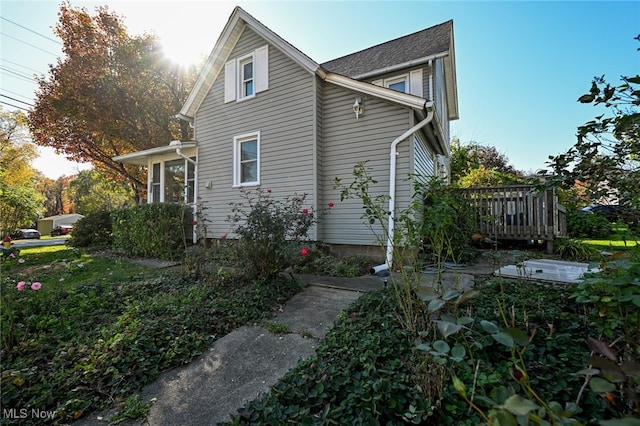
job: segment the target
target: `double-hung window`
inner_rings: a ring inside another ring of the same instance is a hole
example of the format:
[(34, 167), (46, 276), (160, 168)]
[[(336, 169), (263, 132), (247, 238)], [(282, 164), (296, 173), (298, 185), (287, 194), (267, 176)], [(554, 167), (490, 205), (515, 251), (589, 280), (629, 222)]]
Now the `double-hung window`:
[(234, 137), (233, 174), (233, 186), (239, 186), (258, 185), (260, 180), (260, 132), (255, 132)]
[(423, 95), (423, 69), (416, 69), (405, 74), (392, 76), (384, 79), (375, 80), (370, 83), (403, 93), (406, 93), (422, 97)]
[(239, 61), (239, 79), (240, 86), (238, 92), (240, 95), (240, 99), (248, 98), (254, 96), (254, 59), (252, 54), (248, 57), (244, 58)]
[(406, 93), (408, 92), (407, 87), (408, 89), (408, 74), (403, 76), (391, 79), (386, 79), (384, 83), (385, 83), (385, 87), (399, 92)]

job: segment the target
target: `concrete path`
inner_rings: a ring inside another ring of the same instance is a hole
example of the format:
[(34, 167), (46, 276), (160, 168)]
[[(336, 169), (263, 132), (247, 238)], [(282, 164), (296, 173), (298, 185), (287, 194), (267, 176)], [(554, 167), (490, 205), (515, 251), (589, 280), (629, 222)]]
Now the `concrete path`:
[[(312, 285), (293, 297), (270, 322), (286, 324), (290, 333), (278, 335), (270, 333), (266, 328), (257, 326), (244, 326), (216, 341), (210, 351), (202, 355), (187, 365), (163, 373), (155, 382), (143, 389), (140, 397), (145, 401), (155, 400), (145, 425), (214, 425), (219, 422), (231, 420), (229, 414), (236, 414), (238, 409), (261, 394), (266, 392), (300, 360), (314, 355), (318, 341), (324, 337), (338, 315), (363, 294), (359, 291)], [(115, 414), (116, 410), (110, 410), (73, 423), (79, 425), (107, 425), (109, 417)], [(134, 425), (140, 422), (120, 422), (119, 425)]]

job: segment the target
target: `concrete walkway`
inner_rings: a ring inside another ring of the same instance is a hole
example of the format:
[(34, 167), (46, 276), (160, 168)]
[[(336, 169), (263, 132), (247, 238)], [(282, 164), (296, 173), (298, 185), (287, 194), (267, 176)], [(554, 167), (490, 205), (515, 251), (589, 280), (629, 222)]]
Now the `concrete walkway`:
[[(306, 289), (289, 300), (270, 322), (285, 324), (290, 332), (277, 335), (260, 326), (244, 326), (217, 340), (209, 351), (188, 364), (163, 373), (155, 382), (143, 389), (139, 396), (146, 402), (153, 401), (149, 416), (143, 424), (155, 426), (174, 425), (196, 426), (211, 425), (230, 420), (230, 414), (237, 414), (237, 410), (269, 389), (302, 359), (313, 356), (319, 340), (323, 338), (339, 314), (366, 292), (373, 291), (383, 286), (383, 280), (374, 276), (351, 278), (327, 277), (297, 274), (295, 279), (308, 285)], [(454, 288), (462, 290), (473, 286), (473, 276), (469, 274), (445, 272), (443, 276), (443, 288)], [(112, 409), (89, 416), (74, 423), (83, 426), (106, 426), (109, 418), (119, 411)], [(424, 274), (421, 285), (432, 286), (436, 276)], [(119, 425), (139, 425), (140, 421), (121, 421)], [(393, 273), (395, 279), (400, 279), (400, 274)]]

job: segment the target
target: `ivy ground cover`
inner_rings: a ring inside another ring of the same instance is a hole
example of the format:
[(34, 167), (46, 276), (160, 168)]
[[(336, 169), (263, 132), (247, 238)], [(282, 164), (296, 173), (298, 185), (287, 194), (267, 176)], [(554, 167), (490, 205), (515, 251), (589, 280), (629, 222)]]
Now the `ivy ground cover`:
[(241, 325), (260, 319), (300, 289), (298, 285), (287, 280), (262, 283), (221, 272), (209, 278), (196, 281), (177, 273), (150, 269), (120, 259), (88, 254), (61, 246), (54, 248), (23, 250), (20, 257), (2, 262), (1, 299), (2, 342), (0, 383), (4, 422), (10, 424), (66, 423), (101, 408), (119, 403), (156, 378), (162, 371), (188, 362), (211, 346), (213, 341)]

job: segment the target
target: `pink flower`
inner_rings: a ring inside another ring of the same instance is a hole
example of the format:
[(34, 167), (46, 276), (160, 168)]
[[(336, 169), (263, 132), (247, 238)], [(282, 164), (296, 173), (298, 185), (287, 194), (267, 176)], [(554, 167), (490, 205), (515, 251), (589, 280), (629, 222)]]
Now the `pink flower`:
[(193, 226), (197, 225), (198, 222), (195, 220), (193, 222), (192, 220), (192, 225), (195, 225)]
[(331, 208), (335, 205), (334, 204), (333, 202), (329, 202), (328, 204), (329, 208)]
[(308, 215), (308, 208), (307, 210), (306, 208), (302, 210), (302, 213), (306, 215), (307, 213)]
[(267, 189), (267, 193), (271, 193), (273, 191), (271, 189)]
[(304, 247), (300, 250), (300, 254), (304, 257), (305, 257), (309, 254), (309, 250), (305, 247)]
[(312, 212), (308, 215), (310, 215), (310, 217), (314, 217), (314, 213)]
[(14, 253), (13, 252), (9, 254), (11, 255), (8, 255), (12, 258), (15, 258), (16, 257)]
[(220, 238), (221, 240), (225, 240), (227, 237), (227, 235), (226, 234), (222, 234)]
[(33, 282), (31, 285), (32, 290), (36, 291), (40, 289), (42, 286), (43, 285), (39, 282)]
[(18, 291), (23, 291), (26, 284), (24, 281), (20, 281), (20, 283), (19, 281), (16, 287)]
[(25, 259), (22, 259), (22, 258), (18, 260), (18, 263), (22, 263), (21, 264), (25, 262)]

